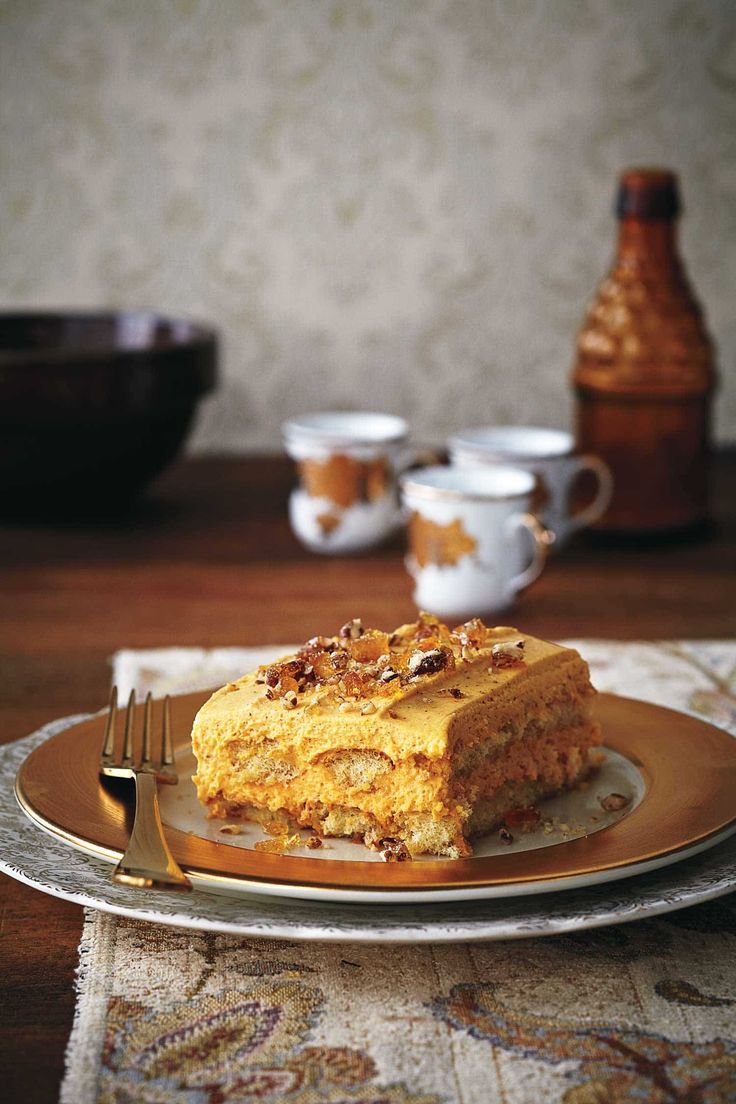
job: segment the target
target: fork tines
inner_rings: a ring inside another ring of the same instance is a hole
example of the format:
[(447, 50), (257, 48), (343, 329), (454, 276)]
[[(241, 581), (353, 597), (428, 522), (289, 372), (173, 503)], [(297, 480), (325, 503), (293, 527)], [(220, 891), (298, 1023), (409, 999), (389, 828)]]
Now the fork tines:
[[(122, 753), (121, 757), (116, 757), (116, 724), (118, 709), (118, 686), (112, 686), (108, 713), (105, 726), (101, 756), (103, 768), (120, 766), (133, 769), (135, 765), (134, 745), (135, 741), (134, 724), (136, 699), (135, 690), (131, 690), (127, 704), (124, 725)], [(152, 694), (148, 692), (145, 699), (142, 738), (138, 764), (140, 768), (158, 771), (164, 768), (171, 768), (174, 763), (171, 720), (170, 698), (166, 694), (162, 709), (162, 731), (159, 755), (152, 756), (152, 725), (153, 703)]]

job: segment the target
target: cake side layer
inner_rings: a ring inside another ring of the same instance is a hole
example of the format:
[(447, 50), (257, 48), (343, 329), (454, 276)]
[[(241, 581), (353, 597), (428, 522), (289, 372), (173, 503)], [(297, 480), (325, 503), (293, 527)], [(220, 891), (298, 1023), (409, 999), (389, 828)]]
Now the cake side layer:
[(231, 803), (260, 807), (275, 812), (285, 809), (296, 818), (305, 804), (318, 801), (328, 806), (348, 803), (382, 821), (397, 813), (408, 814), (425, 811), (437, 819), (447, 816), (464, 821), (476, 796), (502, 784), (509, 769), (516, 778), (534, 778), (540, 773), (534, 746), (546, 747), (549, 737), (555, 737), (556, 754), (564, 758), (568, 745), (582, 751), (598, 742), (598, 731), (587, 722), (585, 711), (565, 700), (554, 708), (548, 702), (543, 710), (528, 711), (525, 725), (520, 723), (516, 712), (499, 711), (501, 726), (497, 740), (467, 745), (453, 757), (432, 758), (416, 752), (394, 761), (386, 754), (373, 749), (343, 747), (322, 752), (303, 764), (283, 757), (276, 741), (254, 747), (236, 740), (226, 743), (226, 762), (220, 754), (204, 780), (198, 776), (200, 795), (207, 802), (221, 798)]
[[(563, 714), (567, 714), (573, 723), (578, 716), (589, 716), (592, 700), (596, 693), (591, 684), (587, 663), (573, 649), (560, 649), (553, 653), (546, 652), (511, 679), (488, 679), (474, 691), (469, 691), (464, 707), (453, 714), (448, 723), (448, 746), (455, 761), (469, 756), (478, 744), (487, 749), (499, 748), (525, 730), (532, 716), (540, 728), (555, 722), (560, 727)], [(533, 655), (535, 648), (531, 642), (529, 652)]]
[[(303, 807), (296, 816), (282, 809), (279, 815), (301, 827), (312, 829), (323, 837), (358, 837), (371, 847), (379, 846), (382, 840), (398, 841), (404, 844), (411, 855), (429, 854), (452, 858), (458, 858), (472, 853), (463, 834), (460, 818), (446, 818), (438, 820), (427, 812), (407, 813), (396, 813), (380, 821), (368, 811), (345, 804), (337, 804), (329, 807), (321, 803), (311, 803)], [(213, 816), (264, 823), (264, 811), (259, 807), (238, 805), (219, 799), (212, 802), (211, 811)]]
[(394, 761), (416, 753), (438, 758), (448, 753), (448, 728), (451, 720), (455, 722), (454, 733), (459, 733), (457, 722), (478, 702), (492, 723), (496, 701), (500, 707), (522, 695), (522, 686), (531, 678), (552, 677), (557, 667), (576, 661), (583, 673), (588, 671), (575, 651), (526, 636), (524, 665), (489, 670), (492, 645), (520, 639), (517, 629), (494, 630), (491, 646), (475, 653), (452, 669), (430, 674), (408, 684), (389, 683), (382, 689), (385, 696), (364, 700), (340, 699), (335, 693), (306, 690), (293, 710), (284, 709), (279, 700), (268, 700), (256, 671), (216, 692), (200, 710), (195, 719), (192, 736), (196, 758), (237, 738), (246, 747), (274, 741), (293, 764), (305, 766), (316, 756), (327, 751), (347, 747), (371, 748), (386, 754)]
[(429, 812), (392, 810), (379, 817), (370, 810), (345, 803), (307, 802), (295, 808), (275, 808), (266, 812), (262, 805), (248, 805), (228, 801), (221, 797), (213, 800), (210, 809), (212, 816), (263, 822), (271, 817), (282, 818), (305, 828), (310, 828), (324, 837), (358, 836), (373, 847), (386, 838), (401, 841), (412, 855), (433, 854), (450, 858), (458, 858), (472, 853), (468, 839), (498, 827), (510, 811), (531, 806), (544, 798), (571, 788), (589, 776), (598, 764), (596, 753), (577, 749), (565, 769), (546, 774), (541, 764), (535, 776), (506, 781), (492, 792), (484, 792), (459, 815), (437, 818)]

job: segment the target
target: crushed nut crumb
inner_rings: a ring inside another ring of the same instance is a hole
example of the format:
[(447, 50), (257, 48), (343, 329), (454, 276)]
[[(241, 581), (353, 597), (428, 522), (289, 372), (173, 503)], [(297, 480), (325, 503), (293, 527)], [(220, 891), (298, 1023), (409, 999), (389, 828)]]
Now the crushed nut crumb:
[(504, 817), (504, 822), (507, 827), (520, 829), (525, 832), (530, 831), (537, 827), (540, 824), (541, 816), (539, 811), (535, 806), (519, 808), (510, 810)]
[(603, 809), (607, 812), (619, 811), (631, 803), (631, 798), (618, 793), (612, 793), (600, 799), (600, 803)]
[(242, 827), (239, 825), (233, 825), (227, 824), (219, 828), (219, 832), (222, 834), (234, 835), (238, 835), (242, 833)]
[(514, 842), (514, 838), (511, 832), (505, 826), (501, 826), (499, 830), (499, 837), (502, 842), (508, 845)]
[(362, 707), (360, 711), (362, 715), (368, 715), (376, 712), (376, 704), (372, 701), (367, 701)]
[(450, 665), (450, 661), (454, 662), (451, 651), (447, 648), (440, 647), (426, 651), (416, 650), (409, 656), (408, 667), (411, 676), (417, 676), (435, 673), (443, 670)]
[(339, 712), (344, 713), (353, 713), (361, 710), (361, 706), (359, 702), (355, 701), (346, 701), (341, 703), (338, 707)]
[(520, 666), (524, 664), (524, 641), (520, 640), (515, 643), (511, 642), (502, 642), (494, 645), (491, 650), (491, 665), (488, 672), (492, 673), (496, 670), (511, 667)]
[(338, 635), (343, 639), (355, 640), (362, 636), (364, 631), (362, 623), (359, 618), (355, 618), (350, 621), (345, 623), (340, 629)]
[(393, 837), (389, 837), (378, 840), (377, 845), (381, 859), (385, 862), (402, 862), (411, 860), (411, 855), (404, 842)]
[(286, 709), (292, 709), (296, 708), (298, 701), (296, 693), (291, 690), (286, 692), (282, 700), (283, 707)]
[(323, 842), (321, 838), (315, 835), (308, 837), (306, 844), (307, 849), (318, 849), (323, 846)]

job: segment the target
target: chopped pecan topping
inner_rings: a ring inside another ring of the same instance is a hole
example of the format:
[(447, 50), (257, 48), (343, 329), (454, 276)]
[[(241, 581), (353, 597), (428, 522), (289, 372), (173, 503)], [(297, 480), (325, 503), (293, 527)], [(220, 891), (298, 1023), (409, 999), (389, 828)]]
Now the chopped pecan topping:
[(491, 665), (489, 671), (512, 667), (516, 667), (524, 665), (524, 641), (520, 640), (516, 642), (504, 642), (494, 645), (491, 650)]
[(355, 618), (350, 621), (345, 623), (340, 629), (338, 634), (340, 638), (350, 640), (355, 640), (362, 636), (364, 631), (360, 618)]
[(318, 849), (323, 846), (323, 842), (321, 838), (315, 835), (308, 837), (306, 844), (307, 849)]
[(334, 654), (330, 657), (330, 661), (333, 671), (338, 672), (346, 670), (349, 664), (350, 658), (346, 652), (339, 652)]
[(412, 652), (408, 661), (408, 668), (411, 676), (418, 676), (436, 673), (454, 665), (454, 657), (451, 650), (446, 647), (438, 647), (425, 652), (420, 650)]
[(505, 826), (501, 826), (499, 830), (499, 837), (502, 842), (508, 845), (514, 842), (514, 838), (510, 831)]

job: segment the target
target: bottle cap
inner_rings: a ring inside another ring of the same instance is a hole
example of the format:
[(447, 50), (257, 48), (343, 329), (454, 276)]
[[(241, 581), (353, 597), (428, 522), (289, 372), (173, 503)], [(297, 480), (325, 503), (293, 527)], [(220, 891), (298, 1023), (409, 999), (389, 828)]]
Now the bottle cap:
[(663, 220), (675, 218), (681, 211), (677, 177), (675, 173), (668, 170), (636, 168), (628, 170), (621, 175), (620, 179), (615, 211), (619, 218), (631, 217), (644, 219)]

